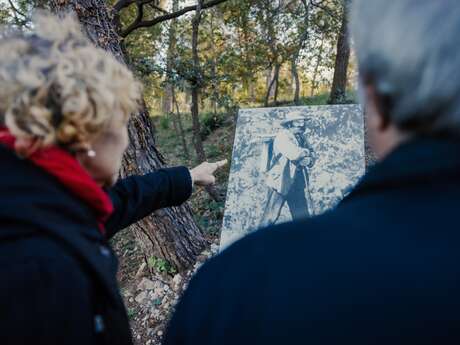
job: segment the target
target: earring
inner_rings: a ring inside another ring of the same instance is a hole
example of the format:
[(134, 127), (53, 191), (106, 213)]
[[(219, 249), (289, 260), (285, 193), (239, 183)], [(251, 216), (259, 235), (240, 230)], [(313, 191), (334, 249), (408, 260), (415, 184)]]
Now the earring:
[(88, 150), (87, 153), (88, 157), (92, 158), (96, 157), (96, 153), (95, 151), (91, 149), (92, 150)]

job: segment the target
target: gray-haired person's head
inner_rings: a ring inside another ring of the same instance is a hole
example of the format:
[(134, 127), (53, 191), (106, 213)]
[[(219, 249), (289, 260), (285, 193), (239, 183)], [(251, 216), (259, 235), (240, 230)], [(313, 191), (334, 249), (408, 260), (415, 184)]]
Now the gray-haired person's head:
[(449, 132), (460, 134), (460, 5), (459, 0), (353, 0), (351, 11), (351, 31), (356, 48), (362, 83), (374, 86), (384, 113), (395, 126), (407, 132), (428, 134)]

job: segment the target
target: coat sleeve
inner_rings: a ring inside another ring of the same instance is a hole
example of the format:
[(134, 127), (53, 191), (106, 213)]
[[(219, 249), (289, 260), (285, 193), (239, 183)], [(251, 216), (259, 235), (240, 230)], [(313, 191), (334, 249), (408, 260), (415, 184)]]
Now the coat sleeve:
[(141, 176), (132, 176), (121, 180), (113, 187), (108, 191), (114, 206), (114, 212), (106, 224), (106, 231), (108, 238), (112, 237), (116, 232), (129, 226), (147, 216), (156, 210), (167, 207), (178, 206), (185, 202), (191, 196), (192, 190), (192, 179), (188, 168), (184, 167), (177, 167), (163, 169)]
[(291, 135), (289, 135), (284, 129), (276, 137), (274, 142), (275, 150), (280, 153), (288, 159), (292, 161), (299, 160), (302, 156), (304, 151), (297, 144)]

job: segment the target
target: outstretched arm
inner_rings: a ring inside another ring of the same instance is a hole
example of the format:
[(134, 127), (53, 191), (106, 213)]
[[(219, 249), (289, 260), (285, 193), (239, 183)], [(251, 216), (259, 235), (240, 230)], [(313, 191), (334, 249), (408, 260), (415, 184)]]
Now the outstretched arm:
[(133, 176), (123, 179), (118, 182), (108, 191), (114, 206), (114, 212), (106, 224), (106, 233), (108, 238), (112, 237), (116, 232), (127, 227), (149, 215), (156, 210), (167, 207), (178, 206), (185, 202), (191, 196), (193, 184), (200, 186), (206, 186), (214, 183), (215, 179), (214, 174), (217, 169), (224, 166), (227, 162), (223, 161), (214, 163), (203, 163), (191, 170), (185, 167), (166, 168), (141, 176)]
[(191, 196), (192, 190), (192, 178), (189, 169), (184, 167), (162, 169), (142, 176), (131, 176), (117, 182), (109, 191), (110, 196), (114, 206), (114, 212), (106, 224), (106, 229), (107, 237), (111, 237), (118, 231), (127, 227), (149, 215), (156, 210), (167, 207), (177, 206), (183, 203)]

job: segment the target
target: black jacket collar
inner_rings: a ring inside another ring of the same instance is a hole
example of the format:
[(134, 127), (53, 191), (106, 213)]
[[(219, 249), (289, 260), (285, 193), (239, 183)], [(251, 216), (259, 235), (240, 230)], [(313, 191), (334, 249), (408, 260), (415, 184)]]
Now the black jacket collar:
[(386, 158), (381, 162), (371, 167), (368, 172), (347, 199), (361, 194), (389, 188), (398, 188), (429, 183), (447, 183), (460, 182), (460, 138), (439, 138), (423, 137), (412, 140), (401, 145), (397, 148)]

